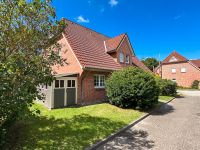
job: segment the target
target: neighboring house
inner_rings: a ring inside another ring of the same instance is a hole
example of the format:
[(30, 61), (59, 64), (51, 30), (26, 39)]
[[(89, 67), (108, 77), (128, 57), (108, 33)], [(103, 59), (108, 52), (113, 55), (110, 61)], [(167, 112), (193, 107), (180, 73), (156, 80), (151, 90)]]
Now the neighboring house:
[(143, 63), (139, 61), (135, 55), (134, 51), (130, 42), (127, 34), (122, 34), (113, 38), (109, 37), (87, 28), (80, 25), (74, 22), (64, 19), (66, 21), (67, 25), (65, 29), (59, 42), (62, 46), (60, 53), (61, 57), (67, 59), (67, 64), (63, 66), (58, 66), (60, 65), (53, 66), (53, 70), (57, 73), (55, 75), (56, 79), (51, 86), (48, 86), (42, 89), (42, 92), (46, 94), (46, 97), (44, 101), (45, 105), (50, 108), (55, 108), (73, 105), (76, 104), (82, 104), (93, 103), (98, 101), (102, 101), (106, 99), (105, 84), (105, 80), (112, 72), (123, 68), (129, 66), (136, 66), (141, 68), (147, 71), (150, 71)]
[(200, 59), (194, 60), (189, 60), (175, 51), (168, 56), (168, 57), (162, 61), (161, 65), (160, 65), (155, 69), (155, 73), (159, 74), (163, 79), (169, 79), (175, 82), (177, 82), (178, 86), (187, 87), (191, 87), (192, 84), (194, 80), (199, 80), (200, 82)]

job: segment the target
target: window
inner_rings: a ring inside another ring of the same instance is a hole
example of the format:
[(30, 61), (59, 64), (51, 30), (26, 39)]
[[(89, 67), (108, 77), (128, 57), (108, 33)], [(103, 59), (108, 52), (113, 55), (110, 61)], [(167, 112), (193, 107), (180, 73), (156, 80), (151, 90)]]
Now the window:
[(75, 80), (68, 80), (67, 83), (67, 87), (75, 87)]
[(172, 79), (173, 82), (176, 82), (176, 79)]
[(186, 72), (186, 68), (184, 67), (182, 68), (181, 69), (181, 73), (185, 73)]
[(177, 62), (178, 61), (174, 56), (168, 61), (171, 62)]
[(94, 84), (95, 88), (104, 88), (105, 86), (105, 75), (95, 75), (94, 78)]
[(130, 56), (128, 54), (126, 57), (126, 64), (129, 64), (130, 62)]
[(124, 61), (124, 55), (122, 51), (121, 50), (119, 57), (121, 63), (125, 62)]
[(55, 88), (63, 88), (64, 86), (64, 80), (55, 80)]
[(176, 68), (172, 68), (172, 73), (176, 73)]

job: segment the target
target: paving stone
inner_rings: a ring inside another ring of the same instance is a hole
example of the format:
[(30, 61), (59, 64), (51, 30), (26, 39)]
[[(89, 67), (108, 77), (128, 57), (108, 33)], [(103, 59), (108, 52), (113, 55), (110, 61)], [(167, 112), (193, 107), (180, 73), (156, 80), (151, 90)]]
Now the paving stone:
[(159, 150), (200, 150), (200, 96), (187, 96), (183, 98), (178, 98), (169, 103), (162, 107), (160, 109), (131, 128), (122, 133), (118, 136), (113, 139), (97, 149), (100, 150), (144, 150), (148, 149)]

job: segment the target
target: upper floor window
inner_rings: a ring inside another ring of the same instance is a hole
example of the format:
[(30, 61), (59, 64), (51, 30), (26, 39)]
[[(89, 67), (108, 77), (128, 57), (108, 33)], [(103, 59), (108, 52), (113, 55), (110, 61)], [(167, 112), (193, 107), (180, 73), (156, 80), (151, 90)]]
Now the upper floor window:
[(186, 72), (186, 68), (184, 67), (182, 68), (181, 69), (181, 73), (185, 73)]
[(94, 84), (95, 88), (104, 88), (105, 86), (105, 75), (95, 75), (94, 78)]
[(124, 61), (124, 55), (122, 51), (121, 50), (119, 57), (121, 63), (125, 62)]
[(172, 73), (176, 73), (176, 68), (172, 68)]
[(130, 62), (130, 56), (128, 54), (126, 57), (126, 64), (129, 64)]

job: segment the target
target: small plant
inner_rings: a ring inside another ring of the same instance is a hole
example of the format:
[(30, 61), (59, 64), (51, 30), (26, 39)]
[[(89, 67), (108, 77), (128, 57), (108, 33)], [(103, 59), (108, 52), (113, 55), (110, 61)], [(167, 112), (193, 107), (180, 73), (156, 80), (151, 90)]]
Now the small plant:
[(159, 90), (153, 75), (149, 73), (145, 72), (141, 69), (134, 67), (130, 67), (119, 71), (113, 72), (109, 79), (107, 79), (106, 84), (106, 89), (108, 98), (110, 103), (119, 107), (131, 107), (135, 108), (137, 107), (142, 109), (146, 109), (152, 107), (156, 102), (157, 104), (158, 100)]
[(193, 89), (199, 89), (199, 81), (198, 80), (194, 80), (191, 87)]

